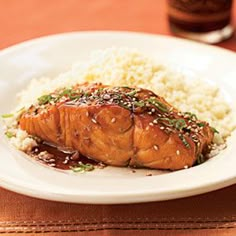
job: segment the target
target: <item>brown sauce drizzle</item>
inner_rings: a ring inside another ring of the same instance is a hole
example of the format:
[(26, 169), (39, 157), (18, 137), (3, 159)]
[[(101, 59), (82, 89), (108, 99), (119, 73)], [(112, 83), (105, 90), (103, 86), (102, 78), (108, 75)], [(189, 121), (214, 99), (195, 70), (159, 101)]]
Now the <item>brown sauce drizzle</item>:
[(80, 154), (78, 151), (66, 150), (62, 150), (45, 142), (42, 142), (38, 143), (38, 146), (34, 147), (30, 153), (27, 153), (36, 160), (40, 161), (42, 163), (55, 168), (66, 170), (70, 169), (74, 167), (78, 166), (78, 164), (82, 162), (84, 164), (90, 164), (96, 166), (105, 167), (105, 165)]

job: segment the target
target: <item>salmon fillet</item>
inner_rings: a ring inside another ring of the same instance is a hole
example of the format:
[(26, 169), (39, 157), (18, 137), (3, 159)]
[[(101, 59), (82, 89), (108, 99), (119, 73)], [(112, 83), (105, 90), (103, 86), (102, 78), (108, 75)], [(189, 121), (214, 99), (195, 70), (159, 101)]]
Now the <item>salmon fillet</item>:
[(77, 85), (69, 89), (61, 89), (47, 95), (40, 97), (37, 104), (33, 105), (20, 116), (19, 123), (20, 128), (37, 137), (58, 146), (70, 148), (78, 151), (85, 156), (112, 166), (122, 166), (145, 167), (157, 169), (164, 169), (177, 170), (192, 166), (196, 161), (199, 156), (208, 152), (208, 148), (212, 141), (214, 133), (208, 123), (198, 120), (196, 116), (189, 112), (180, 112), (168, 103), (161, 97), (146, 89), (123, 87), (116, 87), (106, 86), (99, 83), (93, 84), (86, 83), (81, 85)]

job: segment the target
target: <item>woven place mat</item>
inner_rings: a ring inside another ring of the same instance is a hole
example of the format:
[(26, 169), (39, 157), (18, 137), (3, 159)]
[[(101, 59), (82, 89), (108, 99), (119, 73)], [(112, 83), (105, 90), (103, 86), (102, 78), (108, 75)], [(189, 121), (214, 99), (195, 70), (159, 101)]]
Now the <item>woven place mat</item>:
[(115, 205), (97, 205), (61, 203), (36, 199), (17, 194), (0, 188), (0, 208), (1, 212), (0, 217), (0, 233), (5, 234), (28, 233), (26, 234), (42, 233), (91, 232), (109, 232), (109, 236), (112, 231), (136, 231), (140, 233), (156, 231), (160, 232), (169, 231), (173, 232), (211, 230), (227, 230), (228, 233), (232, 231), (236, 234), (236, 185), (227, 188), (198, 196), (175, 200), (159, 202), (137, 204)]

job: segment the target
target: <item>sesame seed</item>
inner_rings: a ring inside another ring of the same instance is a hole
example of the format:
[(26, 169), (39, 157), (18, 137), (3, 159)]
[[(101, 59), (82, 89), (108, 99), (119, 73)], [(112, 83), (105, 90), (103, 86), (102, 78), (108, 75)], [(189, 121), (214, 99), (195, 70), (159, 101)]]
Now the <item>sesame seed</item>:
[(149, 126), (148, 127), (147, 125), (146, 130), (149, 130)]
[(66, 159), (66, 160), (63, 161), (63, 164), (66, 164), (70, 161)]
[(133, 101), (136, 101), (136, 98), (132, 98)]
[(149, 115), (152, 115), (152, 112), (148, 112)]
[(116, 120), (116, 118), (112, 118), (111, 121), (111, 123), (114, 123)]
[(166, 128), (162, 126), (161, 125), (160, 129), (163, 130)]
[(47, 165), (50, 165), (48, 166), (54, 167), (57, 165), (55, 163), (51, 163)]
[(177, 155), (180, 155), (180, 151), (178, 149), (176, 152)]
[(103, 99), (108, 100), (110, 99), (110, 95), (109, 94), (105, 94), (103, 97)]
[(104, 169), (106, 166), (104, 163), (100, 162), (97, 164), (97, 167), (100, 169)]
[(96, 120), (92, 118), (91, 121), (96, 124), (97, 124), (97, 121)]
[(152, 107), (151, 112), (153, 112), (154, 114), (155, 110), (154, 107), (153, 109)]
[(159, 122), (157, 120), (153, 120), (153, 123), (156, 124)]
[(159, 150), (159, 147), (156, 145), (155, 145), (152, 147), (156, 150)]
[(185, 164), (184, 169), (188, 169), (188, 166), (186, 165)]
[(148, 124), (151, 126), (155, 125), (151, 122)]

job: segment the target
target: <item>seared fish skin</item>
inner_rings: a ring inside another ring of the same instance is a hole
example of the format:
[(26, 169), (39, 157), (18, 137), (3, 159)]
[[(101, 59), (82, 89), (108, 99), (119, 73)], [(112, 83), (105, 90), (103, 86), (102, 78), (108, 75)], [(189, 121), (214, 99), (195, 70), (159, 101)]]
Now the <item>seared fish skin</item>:
[(169, 104), (162, 98), (150, 91), (145, 89), (125, 87), (116, 87), (106, 86), (99, 83), (93, 84), (86, 83), (81, 85), (77, 85), (72, 88), (58, 90), (51, 94), (45, 95), (38, 99), (38, 104), (32, 106), (22, 114), (19, 120), (19, 125), (21, 129), (25, 130), (30, 134), (38, 137), (45, 141), (52, 143), (59, 146), (70, 148), (77, 150), (82, 154), (91, 158), (109, 165), (120, 166), (149, 167), (147, 168), (177, 170), (192, 166), (196, 161), (198, 156), (208, 152), (208, 147), (212, 141), (214, 133), (208, 123), (198, 120), (195, 115), (188, 112), (180, 112)]

